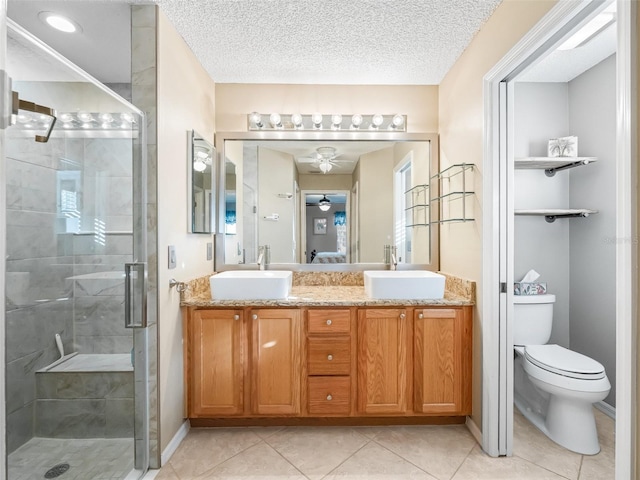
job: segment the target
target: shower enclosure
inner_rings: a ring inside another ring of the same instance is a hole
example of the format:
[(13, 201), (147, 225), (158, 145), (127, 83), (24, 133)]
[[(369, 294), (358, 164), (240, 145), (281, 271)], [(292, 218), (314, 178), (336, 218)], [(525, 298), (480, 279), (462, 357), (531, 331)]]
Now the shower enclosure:
[(143, 113), (9, 21), (7, 40), (7, 71), (13, 93), (13, 125), (5, 131), (6, 198), (6, 240), (5, 345), (7, 479), (50, 478), (63, 474), (65, 478), (141, 478), (148, 465), (147, 335), (145, 313), (145, 218), (146, 214), (145, 125)]

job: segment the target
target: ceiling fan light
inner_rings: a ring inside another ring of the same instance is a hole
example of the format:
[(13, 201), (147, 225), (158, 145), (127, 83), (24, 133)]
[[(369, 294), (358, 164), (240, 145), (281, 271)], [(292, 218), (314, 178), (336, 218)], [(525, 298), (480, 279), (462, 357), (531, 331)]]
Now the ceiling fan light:
[(193, 169), (197, 172), (202, 172), (206, 170), (206, 163), (202, 160), (197, 160), (193, 162)]
[(319, 168), (322, 172), (324, 174), (328, 173), (332, 168), (332, 164), (327, 161), (322, 161), (318, 166)]
[(323, 197), (318, 203), (319, 208), (323, 211), (327, 211), (331, 208), (331, 204), (330, 200), (325, 196), (327, 195), (323, 195)]

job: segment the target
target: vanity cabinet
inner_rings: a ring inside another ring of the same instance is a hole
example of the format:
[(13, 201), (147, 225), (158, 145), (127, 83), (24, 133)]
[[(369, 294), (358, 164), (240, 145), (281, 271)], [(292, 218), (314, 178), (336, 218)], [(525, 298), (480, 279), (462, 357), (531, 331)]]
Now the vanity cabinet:
[(307, 375), (307, 415), (350, 415), (352, 408), (353, 386), (351, 374), (355, 367), (352, 344), (353, 340), (352, 329), (352, 310), (348, 308), (333, 308), (329, 309), (307, 309), (307, 361), (306, 365)]
[(223, 308), (189, 307), (184, 310), (186, 399), (187, 415), (199, 426), (224, 425), (331, 423), (343, 421), (392, 423), (403, 417), (402, 423), (430, 423), (427, 417), (448, 418), (448, 422), (458, 423), (471, 413), (472, 347), (472, 306), (425, 306), (407, 305), (402, 307), (260, 307)]
[(365, 308), (358, 311), (358, 344), (357, 357), (358, 379), (358, 413), (368, 415), (393, 415), (406, 413), (408, 407), (408, 394), (411, 366), (409, 361), (411, 344), (410, 339), (411, 329), (405, 308)]
[(301, 367), (302, 363), (301, 350), (301, 318), (299, 309), (254, 309), (251, 313), (251, 337), (252, 353), (251, 380), (251, 412), (260, 415), (294, 415), (300, 413)]
[(433, 308), (415, 309), (414, 314), (414, 403), (413, 407), (415, 412), (448, 415), (466, 415), (471, 413), (471, 380), (472, 371), (471, 362), (472, 328), (470, 307), (464, 308)]
[(302, 356), (301, 349), (301, 316), (299, 308), (286, 309), (195, 309), (188, 312), (184, 326), (188, 343), (185, 353), (185, 368), (187, 417), (194, 418), (249, 415), (296, 415), (300, 413)]
[(204, 416), (237, 415), (242, 413), (244, 409), (243, 397), (244, 385), (244, 356), (245, 342), (243, 310), (211, 310), (194, 310), (190, 322), (188, 339), (190, 358), (189, 406), (188, 407), (190, 416)]

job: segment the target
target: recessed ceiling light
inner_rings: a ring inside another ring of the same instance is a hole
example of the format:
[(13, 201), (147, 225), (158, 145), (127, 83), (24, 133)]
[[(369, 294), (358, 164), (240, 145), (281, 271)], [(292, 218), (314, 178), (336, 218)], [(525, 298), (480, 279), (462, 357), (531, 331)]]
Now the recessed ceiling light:
[(60, 14), (53, 12), (42, 11), (38, 14), (38, 18), (47, 25), (60, 31), (67, 33), (80, 33), (82, 30), (81, 26), (76, 22)]

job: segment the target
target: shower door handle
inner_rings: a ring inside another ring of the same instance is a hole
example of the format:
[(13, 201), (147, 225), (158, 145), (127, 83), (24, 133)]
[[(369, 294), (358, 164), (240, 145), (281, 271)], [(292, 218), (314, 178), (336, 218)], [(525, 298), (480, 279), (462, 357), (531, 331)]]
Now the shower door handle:
[(146, 302), (147, 281), (146, 274), (146, 263), (142, 262), (125, 263), (125, 328), (143, 328), (147, 327)]

